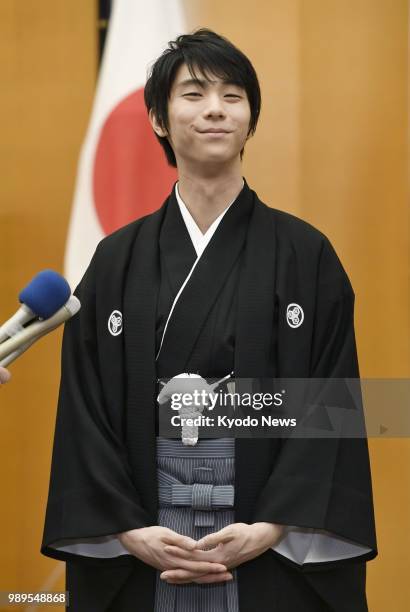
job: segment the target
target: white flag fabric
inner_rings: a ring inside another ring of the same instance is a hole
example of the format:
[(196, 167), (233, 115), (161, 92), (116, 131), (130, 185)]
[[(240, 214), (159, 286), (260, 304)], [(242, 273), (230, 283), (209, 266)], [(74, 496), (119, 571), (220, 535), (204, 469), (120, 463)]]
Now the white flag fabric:
[(168, 165), (163, 151), (155, 137), (148, 120), (143, 98), (143, 91), (149, 67), (172, 39), (185, 31), (182, 8), (179, 0), (114, 0), (91, 117), (79, 160), (73, 205), (68, 232), (65, 257), (65, 275), (73, 290), (84, 273), (98, 243), (103, 237), (129, 222), (153, 211), (160, 207), (176, 179), (176, 170)]

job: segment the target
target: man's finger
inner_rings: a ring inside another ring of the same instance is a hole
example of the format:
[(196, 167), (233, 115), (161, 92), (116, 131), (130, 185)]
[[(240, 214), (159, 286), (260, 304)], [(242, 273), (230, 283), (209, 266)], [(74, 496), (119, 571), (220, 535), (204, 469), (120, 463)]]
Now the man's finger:
[(193, 580), (193, 582), (200, 584), (205, 584), (217, 582), (222, 582), (226, 581), (231, 580), (233, 579), (233, 575), (229, 572), (225, 572), (222, 574), (209, 574), (205, 575)]
[(211, 547), (216, 546), (220, 544), (226, 543), (234, 539), (235, 537), (231, 531), (227, 531), (221, 530), (220, 532), (216, 532), (208, 535), (196, 542), (196, 548), (199, 549)]
[(164, 547), (164, 551), (177, 557), (183, 559), (188, 559), (196, 561), (218, 562), (215, 558), (215, 549), (210, 550), (206, 551), (195, 548), (194, 550), (188, 551), (179, 547), (172, 545), (167, 545)]
[(209, 573), (218, 573), (227, 571), (227, 567), (225, 565), (217, 563), (204, 562), (185, 560), (180, 558), (176, 558), (172, 561), (171, 559), (170, 563), (173, 567), (168, 568), (172, 570), (182, 569), (196, 574), (201, 575)]
[(182, 578), (170, 577), (167, 579), (167, 583), (172, 584), (192, 584), (190, 583), (205, 584), (220, 583), (232, 580), (233, 576), (228, 572), (218, 574), (206, 574), (202, 576), (198, 577), (193, 576), (189, 578)]
[[(179, 568), (175, 569), (170, 569), (165, 571), (160, 574), (160, 578), (167, 581), (174, 580), (191, 580), (191, 581), (195, 578), (199, 578), (200, 576), (194, 572)], [(203, 575), (207, 574), (205, 571)]]
[(169, 544), (178, 546), (186, 550), (194, 550), (196, 546), (196, 541), (190, 537), (181, 535), (176, 533), (172, 533), (163, 535), (162, 540), (165, 544)]
[(230, 572), (222, 572), (219, 574), (215, 573), (215, 574), (204, 573), (203, 575), (196, 575), (190, 571), (179, 568), (172, 570), (167, 570), (160, 574), (160, 578), (170, 583), (184, 583), (197, 581), (203, 579), (204, 583), (215, 582), (222, 582), (228, 580), (227, 576), (231, 576)]

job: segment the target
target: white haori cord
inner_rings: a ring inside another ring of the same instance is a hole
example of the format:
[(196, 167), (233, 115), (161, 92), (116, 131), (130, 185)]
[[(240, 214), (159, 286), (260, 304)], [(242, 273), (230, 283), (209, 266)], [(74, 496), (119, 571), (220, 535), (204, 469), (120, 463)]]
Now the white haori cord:
[[(157, 398), (158, 403), (161, 405), (165, 403), (171, 398), (174, 393), (192, 393), (192, 391), (199, 391), (203, 400), (199, 405), (181, 405), (179, 410), (181, 419), (181, 438), (183, 444), (192, 446), (197, 444), (199, 435), (198, 432), (198, 424), (195, 424), (195, 419), (200, 416), (207, 405), (210, 394), (224, 381), (231, 377), (233, 372), (230, 373), (214, 383), (210, 384), (198, 374), (190, 373), (181, 373), (171, 378), (167, 383), (161, 382), (164, 385)], [(193, 384), (182, 382), (181, 379), (191, 379)]]

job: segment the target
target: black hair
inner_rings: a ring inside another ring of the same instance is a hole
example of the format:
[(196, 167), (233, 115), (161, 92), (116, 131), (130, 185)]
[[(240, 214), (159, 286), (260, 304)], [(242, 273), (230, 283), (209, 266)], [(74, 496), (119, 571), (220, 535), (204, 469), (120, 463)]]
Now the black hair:
[[(257, 75), (254, 68), (246, 55), (225, 38), (206, 28), (202, 28), (190, 34), (179, 35), (175, 40), (169, 42), (167, 47), (150, 69), (147, 82), (144, 91), (144, 98), (148, 113), (151, 109), (159, 124), (169, 132), (168, 109), (168, 102), (172, 86), (177, 72), (182, 64), (186, 64), (192, 77), (196, 78), (195, 69), (199, 70), (204, 76), (213, 75), (242, 87), (246, 92), (250, 107), (251, 114), (248, 135), (253, 135), (256, 129), (261, 107), (261, 95)], [(164, 150), (169, 164), (176, 168), (176, 159), (172, 148), (167, 138), (155, 134)], [(242, 160), (244, 148), (239, 154)]]

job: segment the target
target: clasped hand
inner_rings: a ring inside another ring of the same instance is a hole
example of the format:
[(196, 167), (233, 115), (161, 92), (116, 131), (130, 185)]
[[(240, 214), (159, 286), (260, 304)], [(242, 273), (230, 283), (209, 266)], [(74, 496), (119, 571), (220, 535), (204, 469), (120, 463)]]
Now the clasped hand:
[(198, 541), (186, 536), (181, 535), (168, 528), (157, 526), (133, 530), (117, 535), (121, 542), (131, 553), (146, 563), (162, 571), (160, 578), (172, 584), (201, 583), (214, 583), (227, 581), (233, 578), (232, 574), (228, 570), (260, 555), (276, 543), (282, 534), (284, 526), (265, 522), (251, 524), (234, 523), (217, 532), (208, 535)]

